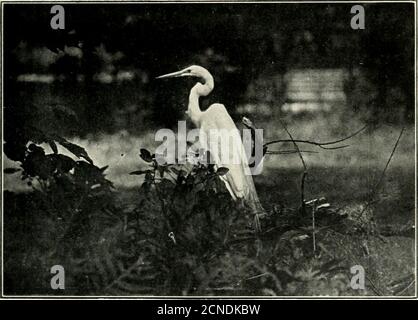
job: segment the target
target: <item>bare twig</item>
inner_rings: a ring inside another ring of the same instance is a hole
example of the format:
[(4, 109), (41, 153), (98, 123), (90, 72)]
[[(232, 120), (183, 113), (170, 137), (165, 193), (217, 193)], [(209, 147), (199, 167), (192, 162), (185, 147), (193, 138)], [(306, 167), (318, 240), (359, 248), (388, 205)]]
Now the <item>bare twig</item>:
[(269, 275), (269, 273), (267, 272), (266, 272), (253, 276), (250, 277), (242, 280), (240, 281), (246, 281), (255, 279), (265, 276)]
[[(266, 154), (292, 154), (297, 153), (297, 150), (275, 150), (271, 151), (267, 151)], [(317, 151), (307, 150), (300, 150), (301, 153), (318, 153)]]
[(405, 129), (405, 127), (404, 126), (401, 130), (397, 140), (389, 157), (387, 162), (386, 163), (384, 170), (383, 170), (379, 180), (376, 184), (374, 188), (374, 191), (377, 192), (382, 182), (388, 167), (391, 161), (398, 146), (400, 140), (402, 136)]
[(300, 158), (303, 165), (304, 170), (302, 175), (301, 182), (301, 207), (304, 213), (305, 211), (304, 190), (306, 177), (307, 175), (307, 166), (305, 162), (301, 152), (296, 142), (284, 123), (280, 120), (281, 123), (283, 127), (289, 136), (294, 145), (297, 152)]
[(323, 149), (332, 150), (344, 148), (348, 147), (349, 145), (338, 146), (334, 147), (325, 147), (328, 146), (333, 145), (347, 140), (355, 136), (366, 129), (368, 125), (365, 125), (365, 126), (353, 133), (348, 136), (334, 141), (324, 142), (319, 142), (307, 140), (284, 139), (274, 140), (267, 143), (263, 145), (266, 146), (277, 143), (287, 143), (285, 142), (302, 143), (311, 144), (319, 147)]
[(372, 200), (367, 202), (366, 204), (358, 216), (358, 219), (362, 217), (365, 211), (369, 208), (372, 203), (374, 198), (378, 191), (383, 180), (389, 165), (394, 155), (399, 143), (405, 129), (405, 127), (402, 127), (402, 128), (395, 144), (388, 159), (380, 177), (378, 181), (372, 190), (371, 197), (370, 197)]
[(316, 242), (315, 225), (315, 218), (316, 204), (314, 204), (312, 208), (312, 230), (313, 252), (315, 255), (316, 251)]

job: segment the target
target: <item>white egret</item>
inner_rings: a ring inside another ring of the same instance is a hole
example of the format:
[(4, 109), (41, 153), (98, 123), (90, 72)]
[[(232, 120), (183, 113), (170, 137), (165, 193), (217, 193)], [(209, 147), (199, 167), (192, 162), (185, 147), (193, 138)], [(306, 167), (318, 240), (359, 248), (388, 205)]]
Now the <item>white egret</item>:
[[(214, 80), (210, 72), (201, 66), (193, 65), (182, 70), (157, 77), (157, 79), (188, 76), (198, 78), (202, 82), (197, 82), (190, 91), (188, 107), (186, 112), (195, 126), (199, 128), (201, 136), (209, 137), (212, 131), (216, 131), (229, 130), (229, 132), (238, 132), (237, 128), (231, 117), (227, 111), (224, 105), (217, 103), (213, 104), (205, 111), (201, 110), (199, 104), (199, 98), (210, 94), (214, 88)], [(242, 140), (238, 133), (237, 139), (233, 139), (233, 143), (238, 144), (233, 146), (229, 145), (228, 148), (230, 155), (229, 160), (237, 156), (239, 161), (232, 163), (223, 159), (220, 154), (221, 146), (213, 150), (210, 145), (205, 147), (209, 150), (212, 157), (218, 167), (225, 167), (229, 169), (227, 173), (220, 177), (225, 184), (231, 196), (235, 201), (240, 200), (255, 214), (255, 227), (259, 231), (259, 222), (258, 217), (265, 212), (259, 200), (248, 164), (248, 160), (244, 151)], [(198, 140), (206, 140), (200, 138)]]

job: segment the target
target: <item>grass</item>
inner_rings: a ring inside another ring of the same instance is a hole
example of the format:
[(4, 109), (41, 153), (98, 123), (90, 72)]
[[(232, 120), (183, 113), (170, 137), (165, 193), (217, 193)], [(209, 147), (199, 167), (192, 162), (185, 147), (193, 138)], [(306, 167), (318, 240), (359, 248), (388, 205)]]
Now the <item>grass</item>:
[[(301, 145), (302, 150), (313, 150), (319, 153), (307, 153), (303, 155), (310, 168), (348, 171), (353, 170), (370, 170), (368, 177), (372, 178), (376, 170), (383, 169), (385, 162), (385, 155), (389, 156), (400, 130), (400, 126), (383, 125), (376, 129), (366, 131), (351, 139), (347, 143), (351, 145), (344, 149), (326, 151), (310, 146)], [(125, 131), (112, 134), (91, 135), (84, 139), (73, 137), (70, 141), (84, 147), (98, 166), (109, 165), (108, 177), (117, 187), (128, 189), (137, 186), (137, 180), (127, 174), (138, 167), (138, 156), (140, 148), (155, 149), (159, 143), (154, 140), (155, 129), (149, 129), (139, 136), (132, 135)], [(317, 117), (285, 120), (289, 130), (295, 139), (300, 139), (318, 141), (332, 141), (348, 135), (362, 127), (363, 123), (356, 119), (351, 119), (342, 123), (340, 119), (341, 115), (337, 114)], [(390, 166), (414, 171), (414, 128), (411, 124), (407, 129)], [(264, 184), (262, 176), (271, 178), (271, 173), (280, 170), (296, 170), (302, 168), (296, 153), (292, 155), (266, 155), (263, 174), (255, 179)], [(270, 141), (280, 138), (289, 138), (278, 120), (273, 118), (269, 120), (261, 120), (256, 122), (257, 128), (264, 128), (264, 141)], [(6, 176), (5, 188), (17, 188), (15, 181)], [(5, 158), (5, 167), (12, 166), (12, 162)], [(292, 149), (292, 144), (286, 144), (282, 149)], [(269, 150), (277, 150), (280, 145), (272, 145)], [(60, 153), (69, 155), (67, 151), (61, 148)]]
[[(335, 209), (354, 219), (364, 210), (367, 203), (372, 203), (366, 210), (366, 225), (373, 223), (382, 226), (400, 227), (414, 223), (415, 181), (414, 175), (415, 159), (414, 126), (407, 127), (383, 180), (381, 187), (375, 195), (371, 191), (380, 178), (386, 162), (392, 150), (400, 130), (400, 126), (382, 125), (367, 130), (349, 140), (350, 147), (337, 150), (323, 150), (310, 146), (300, 145), (301, 150), (311, 150), (319, 152), (302, 154), (308, 166), (308, 176), (306, 184), (306, 200), (325, 196)], [(276, 273), (270, 270), (271, 264), (266, 264), (256, 273), (252, 270), (251, 275), (268, 274), (267, 278), (261, 276), (255, 280), (248, 280), (245, 286), (229, 288), (232, 280), (225, 284), (225, 291), (212, 291), (212, 294), (240, 294), (243, 287), (248, 292), (268, 294), (278, 294), (284, 292), (289, 295), (392, 295), (391, 283), (415, 273), (414, 250), (414, 239), (396, 235), (382, 239), (365, 231), (361, 234), (349, 233), (340, 234), (331, 228), (317, 234), (318, 242), (326, 247), (322, 257), (312, 256), (310, 239), (306, 244), (308, 254), (304, 253), (299, 264), (294, 252), (287, 253), (286, 248), (274, 252), (274, 245), (266, 241), (261, 250), (255, 250), (261, 256), (265, 255), (267, 260), (278, 259), (275, 266), (282, 269), (287, 262), (294, 267), (293, 274), (304, 280), (292, 283), (285, 290), (267, 285)], [(143, 180), (135, 176), (130, 176), (128, 172), (146, 168), (146, 164), (139, 162), (139, 148), (155, 149), (154, 132), (150, 130), (138, 137), (125, 132), (108, 135), (89, 136), (85, 139), (71, 138), (72, 142), (84, 147), (98, 167), (109, 165), (106, 177), (115, 184), (117, 199), (127, 207), (137, 204), (138, 188)], [(299, 206), (302, 165), (297, 155), (266, 155), (263, 173), (254, 177), (260, 199), (270, 211), (280, 208), (295, 208)], [(352, 115), (335, 114), (314, 117), (294, 118), (283, 118), (294, 139), (321, 141), (335, 140), (348, 135), (361, 127), (363, 123)], [(315, 276), (316, 265), (325, 257), (332, 260), (344, 260), (346, 266), (362, 264), (367, 272), (367, 289), (360, 292), (352, 291), (339, 287), (346, 285), (347, 272), (335, 275), (328, 274), (325, 278)], [(243, 281), (241, 275), (249, 273), (244, 264), (261, 258), (251, 258), (251, 249), (240, 248), (241, 255), (224, 255), (219, 263), (223, 263), (224, 273), (238, 276), (234, 281)], [(288, 137), (276, 117), (267, 120), (253, 119), (258, 128), (263, 128), (265, 141)], [(28, 190), (16, 177), (5, 175), (5, 190)], [(16, 262), (28, 259), (17, 242), (13, 247)], [(38, 232), (45, 232), (42, 225), (46, 221), (37, 221)], [(291, 242), (298, 241), (299, 234), (295, 237), (284, 232), (283, 237), (291, 237)], [(414, 285), (399, 294), (412, 295)], [(5, 167), (15, 166), (12, 162), (5, 158)], [(23, 264), (21, 268), (33, 271), (33, 267)], [(293, 144), (286, 144), (282, 149), (291, 149)], [(279, 150), (278, 146), (272, 146), (270, 150)], [(241, 271), (234, 271), (239, 265)], [(264, 286), (261, 292), (257, 286)], [(66, 155), (65, 150), (59, 150)]]

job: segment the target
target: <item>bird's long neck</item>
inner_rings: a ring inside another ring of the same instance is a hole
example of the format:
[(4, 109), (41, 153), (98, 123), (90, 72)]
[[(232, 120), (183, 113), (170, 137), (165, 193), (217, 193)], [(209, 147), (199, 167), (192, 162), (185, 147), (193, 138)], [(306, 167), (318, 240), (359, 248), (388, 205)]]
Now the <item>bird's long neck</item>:
[(187, 113), (190, 117), (193, 123), (197, 126), (199, 126), (200, 119), (202, 112), (199, 105), (199, 98), (202, 96), (206, 96), (210, 94), (214, 87), (214, 83), (213, 78), (209, 73), (208, 75), (204, 77), (205, 85), (199, 82), (191, 89), (189, 97), (189, 101)]

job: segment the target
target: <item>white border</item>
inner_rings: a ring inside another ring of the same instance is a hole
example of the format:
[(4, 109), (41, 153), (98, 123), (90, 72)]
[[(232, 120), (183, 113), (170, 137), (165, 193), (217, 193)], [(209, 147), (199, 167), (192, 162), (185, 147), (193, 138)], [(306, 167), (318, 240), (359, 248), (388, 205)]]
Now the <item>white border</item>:
[[(91, 296), (25, 295), (4, 295), (4, 271), (4, 234), (3, 230), (4, 212), (3, 192), (4, 188), (3, 165), (4, 167), (3, 146), (3, 140), (1, 146), (2, 155), (1, 156), (1, 212), (1, 272), (0, 276), (1, 286), (1, 293), (0, 300), (163, 300), (199, 300), (203, 299), (212, 300), (235, 300), (250, 299), (255, 301), (260, 300), (417, 300), (418, 285), (417, 284), (417, 213), (417, 147), (417, 90), (414, 99), (415, 105), (415, 204), (415, 296), (276, 296), (272, 297), (260, 296), (137, 296), (133, 295), (127, 296)], [(75, 4), (143, 4), (253, 4), (319, 4), (323, 3), (327, 4), (366, 3), (414, 3), (414, 8), (415, 40), (414, 45), (415, 59), (414, 63), (415, 77), (415, 91), (417, 89), (417, 8), (416, 1), (337, 1), (243, 1), (212, 1), (208, 0), (194, 1), (185, 0), (147, 1), (97, 1), (93, 0), (71, 1), (50, 1), (46, 0), (28, 1), (19, 1), (9, 0), (7, 1), (1, 1), (1, 75), (2, 82), (1, 91), (1, 103), (2, 107), (1, 118), (1, 138), (3, 139), (4, 132), (3, 111), (4, 105), (3, 56), (3, 36), (4, 32), (3, 27), (4, 16), (3, 4), (19, 3), (20, 4), (54, 4), (58, 3)]]

